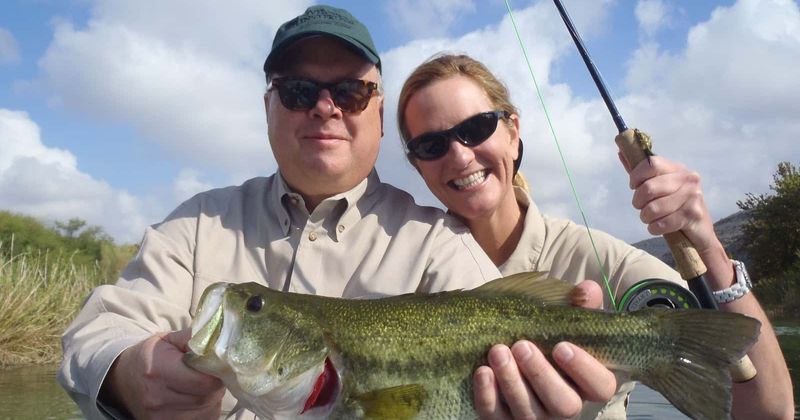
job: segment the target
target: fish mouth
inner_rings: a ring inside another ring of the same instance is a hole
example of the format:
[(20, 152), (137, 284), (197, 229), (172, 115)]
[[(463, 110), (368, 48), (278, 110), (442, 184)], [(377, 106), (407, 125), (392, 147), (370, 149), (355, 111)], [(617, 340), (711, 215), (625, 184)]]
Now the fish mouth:
[(208, 350), (215, 347), (221, 342), (220, 337), (223, 324), (223, 305), (224, 293), (229, 285), (225, 283), (216, 283), (205, 290), (200, 300), (200, 305), (197, 310), (192, 325), (191, 338), (188, 343), (189, 351), (195, 355), (200, 356), (206, 355)]
[(199, 371), (228, 381), (237, 376), (236, 367), (230, 364), (227, 358), (227, 350), (230, 343), (236, 340), (241, 324), (241, 320), (239, 316), (225, 305), (225, 296), (231, 284), (227, 283), (215, 283), (207, 288), (204, 292), (192, 323), (192, 335), (187, 344), (188, 352), (184, 354), (183, 359), (185, 364)]

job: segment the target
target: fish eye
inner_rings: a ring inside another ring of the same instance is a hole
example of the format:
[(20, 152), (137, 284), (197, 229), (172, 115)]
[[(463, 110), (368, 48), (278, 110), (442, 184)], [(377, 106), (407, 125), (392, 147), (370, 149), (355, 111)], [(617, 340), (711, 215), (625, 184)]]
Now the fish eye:
[(258, 312), (262, 309), (263, 305), (263, 298), (259, 295), (254, 295), (247, 300), (246, 305), (246, 309), (250, 312)]

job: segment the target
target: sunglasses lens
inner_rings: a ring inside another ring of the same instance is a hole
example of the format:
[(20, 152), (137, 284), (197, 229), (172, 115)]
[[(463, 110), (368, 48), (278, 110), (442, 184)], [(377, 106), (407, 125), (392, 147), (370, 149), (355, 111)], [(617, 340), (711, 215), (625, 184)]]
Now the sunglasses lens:
[(466, 146), (477, 146), (491, 136), (496, 129), (498, 117), (496, 113), (482, 113), (469, 118), (457, 126), (456, 135)]
[(333, 87), (333, 98), (337, 107), (346, 112), (354, 112), (363, 111), (367, 106), (371, 97), (372, 89), (366, 84), (357, 80), (348, 80), (339, 83)]
[(351, 113), (363, 111), (367, 106), (371, 98), (377, 89), (377, 84), (356, 79), (327, 84), (304, 79), (284, 78), (273, 79), (273, 87), (277, 89), (281, 102), (287, 109), (299, 111), (312, 109), (319, 99), (321, 89), (329, 89), (334, 105), (345, 112)]
[(306, 110), (312, 108), (319, 98), (319, 88), (314, 82), (303, 80), (288, 80), (277, 85), (279, 95), (282, 103), (287, 109), (296, 110)]
[(414, 145), (413, 152), (419, 159), (428, 160), (438, 159), (446, 154), (449, 147), (449, 137), (440, 133), (434, 133), (418, 137)]
[(484, 142), (495, 132), (499, 117), (506, 114), (499, 111), (481, 113), (468, 118), (450, 129), (438, 132), (424, 134), (411, 140), (407, 144), (410, 154), (414, 157), (421, 160), (436, 160), (447, 154), (451, 140), (454, 136), (461, 143), (470, 147), (474, 147)]

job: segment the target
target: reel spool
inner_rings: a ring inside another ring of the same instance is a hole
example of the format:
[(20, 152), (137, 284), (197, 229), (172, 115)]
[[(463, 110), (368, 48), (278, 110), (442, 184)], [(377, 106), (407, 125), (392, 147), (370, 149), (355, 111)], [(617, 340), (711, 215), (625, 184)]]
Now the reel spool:
[(630, 312), (645, 308), (659, 308), (678, 309), (701, 308), (699, 301), (692, 292), (673, 282), (661, 279), (647, 279), (639, 282), (626, 291), (618, 305), (620, 311)]

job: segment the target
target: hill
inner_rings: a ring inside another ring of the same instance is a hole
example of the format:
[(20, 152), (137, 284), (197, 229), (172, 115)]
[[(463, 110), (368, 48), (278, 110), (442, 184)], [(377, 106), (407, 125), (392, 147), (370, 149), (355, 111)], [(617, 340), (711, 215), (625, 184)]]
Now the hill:
[[(732, 258), (743, 261), (747, 266), (750, 262), (750, 258), (746, 250), (745, 245), (746, 240), (742, 232), (742, 226), (750, 219), (746, 211), (739, 211), (714, 223), (714, 228), (717, 235), (728, 253)], [(673, 267), (675, 266), (675, 262), (663, 237), (659, 236), (637, 242), (632, 245), (647, 252)]]

